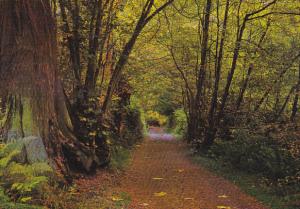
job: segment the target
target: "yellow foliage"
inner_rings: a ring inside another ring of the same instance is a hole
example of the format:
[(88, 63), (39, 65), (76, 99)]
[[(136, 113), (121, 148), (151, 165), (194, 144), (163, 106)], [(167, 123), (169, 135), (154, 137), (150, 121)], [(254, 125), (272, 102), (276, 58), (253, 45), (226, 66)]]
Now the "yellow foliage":
[(146, 114), (146, 121), (157, 121), (159, 124), (160, 125), (162, 126), (166, 124), (168, 120), (167, 116), (162, 115), (159, 113), (155, 111), (147, 111)]

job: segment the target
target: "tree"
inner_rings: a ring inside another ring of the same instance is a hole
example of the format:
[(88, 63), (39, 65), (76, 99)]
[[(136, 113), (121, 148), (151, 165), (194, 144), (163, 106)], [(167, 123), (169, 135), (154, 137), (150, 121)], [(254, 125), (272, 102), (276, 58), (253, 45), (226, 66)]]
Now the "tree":
[[(120, 92), (116, 92), (120, 83), (123, 73), (125, 67), (138, 38), (147, 24), (175, 0), (162, 1), (157, 3), (153, 0), (142, 1), (141, 4), (135, 5), (140, 12), (135, 15), (134, 23), (130, 25), (129, 32), (123, 42), (115, 38), (118, 34), (119, 25), (118, 24), (120, 14), (131, 3), (122, 1), (109, 0), (105, 1), (100, 0), (88, 1), (74, 1), (59, 0), (61, 15), (61, 20), (60, 24), (63, 32), (63, 44), (66, 43), (68, 54), (70, 58), (74, 79), (71, 79), (70, 85), (75, 88), (66, 88), (66, 99), (68, 102), (68, 108), (75, 132), (76, 137), (88, 144), (95, 144), (95, 136), (103, 137), (104, 128), (104, 123), (110, 120), (109, 108), (113, 95), (118, 96)], [(60, 49), (63, 53), (65, 48)], [(123, 75), (123, 83), (125, 78)]]
[[(285, 110), (291, 111), (290, 97), (295, 93), (295, 83), (293, 75), (295, 63), (298, 59), (296, 31), (289, 30), (287, 25), (293, 26), (298, 23), (298, 12), (292, 0), (282, 8), (282, 2), (274, 0), (263, 3), (258, 1), (253, 3), (237, 0), (222, 1), (202, 1), (198, 2), (190, 1), (181, 1), (174, 5), (174, 10), (169, 9), (165, 15), (166, 28), (162, 33), (167, 35), (160, 37), (161, 45), (169, 51), (170, 58), (173, 62), (173, 76), (174, 82), (178, 82), (175, 75), (181, 78), (180, 87), (183, 93), (183, 101), (188, 117), (188, 124), (187, 139), (201, 147), (208, 147), (212, 145), (216, 137), (224, 132), (229, 132), (225, 135), (230, 136), (230, 126), (234, 126), (237, 121), (235, 117), (247, 117), (260, 108), (263, 104), (270, 105), (274, 102), (275, 86), (287, 82), (289, 86), (279, 91), (286, 93), (285, 99), (278, 92), (277, 104), (281, 105), (280, 114)], [(281, 30), (276, 28), (277, 21), (286, 26)], [(282, 34), (286, 39), (281, 41), (278, 34)], [(182, 25), (176, 25), (176, 21), (181, 21)], [(266, 108), (259, 111), (270, 111)], [(290, 43), (295, 47), (290, 47)], [(272, 114), (276, 111), (272, 109)]]
[[(15, 106), (10, 104), (24, 104), (28, 102), (28, 107), (32, 120), (32, 124), (35, 128), (31, 135), (41, 136), (49, 156), (53, 161), (56, 166), (64, 175), (68, 175), (70, 166), (90, 171), (93, 166), (102, 164), (104, 156), (103, 152), (99, 154), (95, 148), (82, 143), (72, 134), (73, 130), (69, 118), (65, 102), (62, 86), (58, 77), (57, 58), (57, 48), (55, 24), (54, 20), (52, 16), (50, 4), (48, 0), (37, 1), (21, 0), (4, 0), (0, 2), (0, 9), (1, 13), (0, 18), (1, 25), (0, 44), (0, 59), (1, 95), (3, 106), (6, 102), (8, 110), (5, 124), (10, 124), (15, 116), (11, 114), (22, 113), (23, 109), (22, 105)], [(101, 144), (100, 139), (97, 144), (100, 150)], [(12, 127), (8, 125), (3, 128), (8, 129)], [(17, 111), (13, 110), (16, 106)]]
[[(63, 103), (59, 81), (57, 75), (57, 49), (55, 25), (51, 13), (50, 5), (48, 1), (33, 1), (24, 0), (16, 1), (4, 0), (0, 2), (0, 19), (1, 25), (0, 32), (0, 56), (1, 98), (9, 97), (11, 102), (22, 104), (16, 107), (22, 112), (22, 105), (27, 100), (31, 107), (32, 125), (37, 128), (31, 133), (42, 137), (48, 153), (55, 162), (60, 170), (66, 173), (65, 160), (62, 148), (62, 138), (57, 128), (67, 131), (68, 127), (64, 120), (63, 106), (59, 106)], [(13, 115), (7, 118), (7, 123), (12, 123)], [(13, 106), (9, 106), (8, 112), (12, 111)], [(9, 126), (4, 128), (10, 128)]]

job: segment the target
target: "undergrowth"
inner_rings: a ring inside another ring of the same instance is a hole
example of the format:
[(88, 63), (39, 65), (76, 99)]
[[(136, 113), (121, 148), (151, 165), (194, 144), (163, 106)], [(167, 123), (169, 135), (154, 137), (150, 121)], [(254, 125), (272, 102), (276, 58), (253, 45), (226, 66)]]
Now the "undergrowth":
[(41, 205), (53, 208), (64, 208), (64, 204), (63, 198), (67, 198), (66, 191), (58, 185), (60, 180), (49, 164), (41, 162), (40, 163), (26, 164), (22, 151), (22, 146), (18, 143), (12, 143), (14, 144), (1, 145), (0, 152), (0, 209), (5, 209), (42, 208)]
[(268, 187), (262, 183), (259, 179), (263, 179), (261, 175), (247, 173), (230, 166), (226, 162), (219, 160), (213, 159), (203, 155), (193, 156), (193, 161), (207, 168), (217, 174), (224, 177), (232, 182), (241, 188), (245, 192), (254, 197), (265, 204), (269, 206), (273, 209), (297, 209), (295, 208), (289, 208), (285, 207), (285, 203), (284, 198), (276, 195), (272, 192), (272, 188)]
[(173, 123), (172, 132), (175, 136), (179, 137), (183, 137), (186, 133), (187, 125), (187, 118), (186, 114), (183, 109), (177, 109), (173, 114), (172, 119), (173, 117)]
[(131, 156), (130, 150), (121, 146), (117, 146), (113, 148), (111, 154), (110, 168), (113, 170), (117, 171), (118, 170), (122, 170), (128, 166), (130, 162)]
[(21, 203), (17, 203), (13, 202), (12, 201), (5, 193), (3, 188), (1, 186), (0, 188), (0, 208), (3, 209), (40, 209), (43, 207), (39, 206), (35, 206)]
[[(208, 151), (204, 151), (193, 157), (195, 161), (209, 168), (232, 181), (241, 187), (245, 191), (271, 207), (275, 209), (296, 209), (300, 207), (300, 162), (299, 157), (284, 145), (274, 138), (260, 134), (256, 134), (243, 130), (233, 131), (233, 140), (217, 140), (213, 146)], [(287, 138), (285, 142), (289, 140)]]

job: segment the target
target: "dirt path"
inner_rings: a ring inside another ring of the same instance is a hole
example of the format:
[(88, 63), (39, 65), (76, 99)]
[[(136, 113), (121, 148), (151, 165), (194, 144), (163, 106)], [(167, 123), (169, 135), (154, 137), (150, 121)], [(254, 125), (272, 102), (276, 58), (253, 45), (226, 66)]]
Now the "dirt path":
[(134, 152), (132, 163), (124, 175), (120, 180), (119, 185), (111, 189), (110, 195), (123, 193), (129, 195), (131, 200), (128, 209), (141, 209), (145, 208), (150, 209), (218, 209), (265, 209), (265, 207), (259, 203), (253, 198), (245, 194), (236, 186), (220, 177), (218, 177), (209, 171), (191, 162), (186, 155), (186, 148), (184, 144), (167, 135), (160, 133), (152, 132), (142, 145)]

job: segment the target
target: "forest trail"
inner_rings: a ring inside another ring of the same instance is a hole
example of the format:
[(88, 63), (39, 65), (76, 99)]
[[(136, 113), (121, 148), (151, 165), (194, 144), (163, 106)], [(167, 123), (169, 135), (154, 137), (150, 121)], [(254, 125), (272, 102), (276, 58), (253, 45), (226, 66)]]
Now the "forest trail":
[[(116, 180), (118, 183), (109, 190), (109, 196), (112, 197), (117, 194), (125, 194), (130, 197), (129, 206), (125, 207), (117, 207), (117, 208), (140, 209), (146, 208), (149, 209), (265, 209), (267, 208), (251, 197), (242, 192), (239, 188), (226, 180), (217, 176), (204, 168), (191, 162), (186, 151), (186, 145), (169, 134), (165, 134), (160, 131), (151, 129), (149, 135), (143, 144), (139, 145), (133, 154), (133, 158), (131, 164), (125, 173)], [(118, 201), (117, 196), (114, 201)]]

